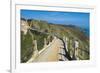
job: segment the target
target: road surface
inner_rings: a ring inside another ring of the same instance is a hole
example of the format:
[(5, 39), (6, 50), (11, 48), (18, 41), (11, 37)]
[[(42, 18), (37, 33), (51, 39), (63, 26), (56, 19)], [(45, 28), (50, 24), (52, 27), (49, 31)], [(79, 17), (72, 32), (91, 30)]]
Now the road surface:
[(40, 55), (36, 57), (32, 62), (48, 62), (55, 61), (59, 61), (59, 59), (67, 60), (66, 59), (62, 54), (66, 54), (65, 53), (63, 49), (63, 43), (60, 39), (56, 38), (55, 38), (50, 46), (46, 49), (40, 54), (38, 54)]

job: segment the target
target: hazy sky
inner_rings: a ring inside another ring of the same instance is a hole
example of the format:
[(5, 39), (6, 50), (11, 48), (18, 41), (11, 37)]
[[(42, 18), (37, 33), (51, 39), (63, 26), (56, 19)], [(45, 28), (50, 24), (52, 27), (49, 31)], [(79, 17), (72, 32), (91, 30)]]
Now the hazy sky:
[(79, 26), (87, 28), (89, 28), (89, 17), (90, 17), (89, 13), (84, 13), (80, 12), (82, 13), (78, 12), (62, 12), (48, 11), (44, 11), (30, 10), (21, 10), (21, 16), (22, 18), (31, 19), (43, 20), (49, 22), (50, 23), (63, 24), (67, 25), (70, 24)]

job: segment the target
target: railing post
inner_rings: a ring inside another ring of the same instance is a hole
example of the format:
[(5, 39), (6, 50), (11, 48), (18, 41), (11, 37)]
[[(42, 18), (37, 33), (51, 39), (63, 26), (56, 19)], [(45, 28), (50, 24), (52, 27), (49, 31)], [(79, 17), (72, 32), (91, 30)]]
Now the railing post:
[(38, 54), (37, 44), (37, 40), (33, 40), (33, 51), (35, 58)]
[(68, 38), (67, 37), (65, 38), (66, 42), (66, 49), (68, 53)]
[(75, 58), (78, 59), (79, 59), (78, 56), (79, 44), (80, 43), (76, 40), (74, 41), (75, 45)]
[(75, 52), (74, 43), (73, 39), (70, 39), (70, 44), (69, 42), (70, 47), (69, 45), (70, 50), (70, 54), (71, 58), (74, 58), (75, 56)]
[(44, 39), (44, 47), (48, 46), (47, 45), (47, 42), (45, 37)]

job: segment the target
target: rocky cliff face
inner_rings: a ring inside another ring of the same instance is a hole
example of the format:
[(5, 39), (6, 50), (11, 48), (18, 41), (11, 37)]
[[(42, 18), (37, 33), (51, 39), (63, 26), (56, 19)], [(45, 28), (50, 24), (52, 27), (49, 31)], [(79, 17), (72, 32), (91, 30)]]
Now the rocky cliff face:
[(23, 20), (21, 20), (21, 31), (23, 31), (24, 35), (28, 33), (27, 32), (29, 28), (27, 21)]

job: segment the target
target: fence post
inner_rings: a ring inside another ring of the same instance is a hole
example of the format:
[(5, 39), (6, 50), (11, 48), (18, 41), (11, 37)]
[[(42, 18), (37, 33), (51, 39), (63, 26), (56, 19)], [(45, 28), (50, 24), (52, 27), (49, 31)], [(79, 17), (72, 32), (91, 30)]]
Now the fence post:
[(51, 42), (50, 40), (50, 36), (47, 37), (47, 43), (46, 41), (47, 45)]
[(78, 60), (79, 59), (78, 56), (79, 44), (80, 43), (76, 40), (74, 41), (75, 45), (75, 58)]
[(36, 57), (39, 53), (37, 47), (37, 40), (33, 40), (33, 45), (34, 51), (33, 49), (34, 57)]
[(66, 42), (66, 49), (68, 53), (68, 37), (65, 38)]
[(75, 43), (73, 39), (74, 38), (70, 39), (70, 54), (73, 59), (75, 59)]
[(47, 45), (47, 42), (45, 37), (44, 39), (44, 47), (48, 46)]
[(70, 51), (70, 39), (69, 37), (67, 45), (68, 49), (68, 52), (71, 57), (72, 57)]

